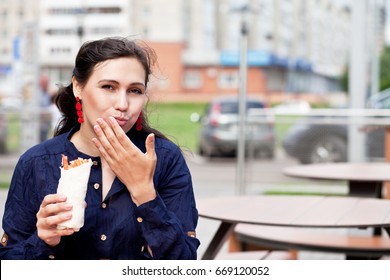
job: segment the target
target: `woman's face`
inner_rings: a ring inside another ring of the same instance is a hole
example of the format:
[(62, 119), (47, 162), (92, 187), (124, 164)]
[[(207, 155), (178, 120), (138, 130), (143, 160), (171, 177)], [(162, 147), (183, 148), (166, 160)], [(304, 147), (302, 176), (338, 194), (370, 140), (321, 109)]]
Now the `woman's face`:
[(96, 65), (92, 74), (83, 89), (73, 78), (74, 91), (75, 97), (79, 97), (82, 101), (82, 107), (84, 122), (83, 126), (87, 126), (92, 131), (97, 119), (102, 117), (107, 123), (109, 117), (113, 116), (126, 133), (128, 132), (135, 123), (146, 101), (146, 97), (145, 72), (141, 63), (136, 58), (118, 58), (105, 61)]

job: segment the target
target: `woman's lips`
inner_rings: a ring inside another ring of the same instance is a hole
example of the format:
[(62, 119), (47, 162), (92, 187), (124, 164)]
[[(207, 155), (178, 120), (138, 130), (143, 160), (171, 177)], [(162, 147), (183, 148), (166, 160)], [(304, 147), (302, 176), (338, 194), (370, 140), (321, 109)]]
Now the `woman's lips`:
[(122, 127), (126, 125), (127, 121), (126, 119), (115, 118), (117, 122), (119, 125), (120, 126)]

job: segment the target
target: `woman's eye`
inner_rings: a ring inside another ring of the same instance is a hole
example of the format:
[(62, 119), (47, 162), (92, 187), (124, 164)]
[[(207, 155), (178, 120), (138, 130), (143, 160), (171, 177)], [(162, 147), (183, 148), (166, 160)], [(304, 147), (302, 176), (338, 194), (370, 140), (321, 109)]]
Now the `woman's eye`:
[(102, 88), (104, 89), (111, 90), (114, 88), (110, 85), (103, 85)]
[(137, 88), (133, 88), (129, 90), (130, 93), (141, 94), (143, 94), (143, 91)]

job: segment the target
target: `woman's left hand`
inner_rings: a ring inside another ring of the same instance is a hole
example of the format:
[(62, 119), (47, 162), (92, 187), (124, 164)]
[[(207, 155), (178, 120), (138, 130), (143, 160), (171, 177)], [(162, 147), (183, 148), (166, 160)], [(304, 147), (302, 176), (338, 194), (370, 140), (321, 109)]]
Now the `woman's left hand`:
[(153, 178), (157, 160), (155, 149), (155, 138), (154, 134), (149, 134), (146, 139), (146, 153), (143, 153), (128, 137), (113, 117), (109, 117), (108, 123), (99, 118), (94, 128), (97, 138), (92, 139), (102, 157), (106, 160), (110, 167), (119, 179), (125, 184), (129, 191), (134, 202), (138, 205), (154, 199), (156, 195), (153, 182)]

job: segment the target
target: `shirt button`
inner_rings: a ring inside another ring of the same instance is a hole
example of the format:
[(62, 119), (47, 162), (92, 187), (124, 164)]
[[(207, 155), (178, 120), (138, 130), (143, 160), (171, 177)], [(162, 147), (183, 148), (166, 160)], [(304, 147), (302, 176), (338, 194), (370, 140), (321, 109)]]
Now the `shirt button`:
[(102, 205), (101, 205), (104, 210), (107, 206), (107, 204), (106, 203), (102, 203)]
[(50, 258), (48, 259), (52, 259), (52, 260), (56, 258), (54, 257), (56, 256), (52, 255), (47, 256)]
[(141, 223), (143, 222), (143, 219), (140, 217), (138, 217), (137, 220), (140, 224)]
[(96, 190), (99, 189), (100, 186), (99, 183), (95, 183), (94, 186), (94, 187)]
[(107, 239), (107, 236), (104, 234), (102, 234), (100, 238), (103, 242), (104, 241)]
[(98, 165), (98, 161), (94, 161), (92, 162), (94, 166), (97, 166)]

